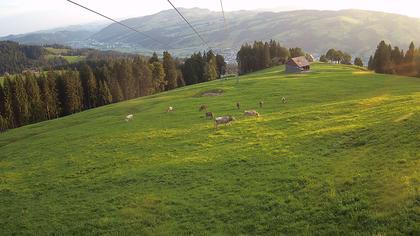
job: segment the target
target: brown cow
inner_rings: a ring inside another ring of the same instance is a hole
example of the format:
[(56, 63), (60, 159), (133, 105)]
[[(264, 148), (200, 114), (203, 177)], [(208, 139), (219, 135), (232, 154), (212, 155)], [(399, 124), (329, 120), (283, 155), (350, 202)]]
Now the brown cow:
[(229, 124), (236, 119), (232, 116), (221, 116), (223, 117), (219, 117), (215, 118), (215, 126), (217, 129), (220, 124), (225, 124), (225, 125)]

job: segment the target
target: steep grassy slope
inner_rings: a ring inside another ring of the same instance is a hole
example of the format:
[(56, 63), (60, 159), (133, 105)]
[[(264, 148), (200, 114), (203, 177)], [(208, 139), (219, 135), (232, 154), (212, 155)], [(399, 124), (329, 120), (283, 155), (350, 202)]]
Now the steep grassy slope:
[[(0, 231), (6, 236), (13, 233), (24, 234), (124, 234), (195, 235), (218, 234), (379, 234), (419, 234), (420, 204), (420, 79), (372, 74), (352, 67), (315, 64), (313, 73), (301, 75), (285, 75), (280, 67), (241, 77), (239, 84), (234, 80), (214, 82), (192, 86), (157, 95), (108, 106), (67, 117), (21, 128), (0, 134)], [(218, 115), (231, 114), (237, 117), (235, 124), (215, 130), (212, 122), (204, 119), (197, 109), (201, 103), (208, 104), (210, 109)], [(259, 118), (244, 118), (235, 107), (237, 100), (243, 105), (241, 110), (256, 108), (259, 100), (266, 102)], [(201, 93), (211, 89), (223, 89), (224, 95), (216, 97), (200, 97)], [(131, 112), (135, 115), (134, 121), (126, 123), (123, 118)], [(167, 106), (175, 106), (175, 113), (165, 113)], [(280, 103), (282, 95), (288, 97), (288, 104)]]

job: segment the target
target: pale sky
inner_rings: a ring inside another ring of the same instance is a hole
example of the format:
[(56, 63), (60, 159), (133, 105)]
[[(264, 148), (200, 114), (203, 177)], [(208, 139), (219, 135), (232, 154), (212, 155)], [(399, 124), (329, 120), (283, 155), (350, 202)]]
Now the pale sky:
[[(95, 22), (104, 20), (99, 16), (73, 5), (65, 0), (0, 0), (0, 36), (29, 32), (57, 27)], [(396, 1), (380, 0), (303, 0), (296, 1), (270, 0), (223, 0), (225, 11), (246, 10), (260, 9), (277, 11), (282, 10), (314, 9), (321, 10), (362, 9), (388, 12), (401, 14), (420, 18), (420, 0), (400, 0)], [(162, 10), (172, 9), (167, 0), (120, 0), (116, 1), (96, 0), (74, 0), (74, 1), (114, 18), (120, 19), (148, 15), (156, 13)], [(171, 0), (178, 7), (192, 8), (193, 7), (205, 8), (216, 11), (220, 11), (220, 0)]]

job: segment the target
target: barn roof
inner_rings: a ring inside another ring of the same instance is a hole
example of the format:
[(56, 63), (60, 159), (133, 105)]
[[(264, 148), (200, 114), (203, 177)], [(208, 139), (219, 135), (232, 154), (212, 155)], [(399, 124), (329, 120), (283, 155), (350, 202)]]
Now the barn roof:
[(304, 56), (300, 56), (302, 57), (297, 57), (289, 59), (290, 60), (286, 63), (289, 65), (294, 65), (299, 67), (303, 67), (311, 65), (310, 64), (306, 59)]

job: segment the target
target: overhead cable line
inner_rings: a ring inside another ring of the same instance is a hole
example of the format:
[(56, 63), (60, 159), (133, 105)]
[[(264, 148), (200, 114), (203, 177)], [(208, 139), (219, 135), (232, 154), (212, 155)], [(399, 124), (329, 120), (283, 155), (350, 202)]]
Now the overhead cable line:
[(182, 14), (174, 5), (170, 0), (167, 0), (170, 4), (176, 11), (181, 17), (191, 28), (200, 39), (203, 43), (205, 45), (211, 50), (211, 48), (208, 44), (198, 32), (190, 23)]
[(222, 15), (223, 17), (225, 30), (227, 30), (227, 24), (225, 16), (225, 13), (223, 5), (223, 1), (221, 0), (220, 1), (220, 3), (222, 11)]
[(120, 25), (138, 33), (145, 37), (154, 41), (157, 42), (162, 45), (166, 48), (167, 44), (162, 42), (161, 41), (150, 36), (134, 28), (123, 23), (105, 15), (89, 8), (82, 5), (71, 0), (66, 0), (69, 2), (73, 4), (89, 11), (107, 19), (116, 23)]

